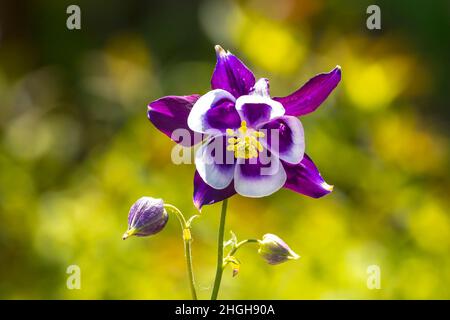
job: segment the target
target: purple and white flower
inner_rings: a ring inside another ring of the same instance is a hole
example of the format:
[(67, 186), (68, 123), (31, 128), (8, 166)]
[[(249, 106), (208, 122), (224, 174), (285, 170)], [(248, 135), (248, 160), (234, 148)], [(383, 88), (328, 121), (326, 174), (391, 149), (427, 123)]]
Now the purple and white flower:
[[(237, 193), (249, 197), (260, 197), (267, 196), (284, 187), (311, 197), (318, 198), (331, 192), (333, 187), (325, 182), (310, 157), (304, 153), (305, 147), (303, 126), (297, 117), (305, 115), (316, 110), (338, 84), (341, 78), (341, 68), (337, 67), (328, 73), (320, 74), (310, 80), (298, 90), (286, 97), (270, 98), (268, 79), (263, 78), (256, 81), (252, 72), (234, 55), (216, 45), (217, 62), (211, 81), (212, 90), (203, 95), (177, 96), (167, 96), (150, 103), (148, 109), (148, 117), (157, 128), (182, 146), (192, 146), (197, 142), (195, 138), (200, 135), (204, 138), (202, 144), (197, 151), (195, 159), (196, 171), (194, 178), (194, 203), (199, 210), (203, 205), (221, 201)], [(189, 139), (182, 139), (173, 132), (182, 129), (190, 133)]]

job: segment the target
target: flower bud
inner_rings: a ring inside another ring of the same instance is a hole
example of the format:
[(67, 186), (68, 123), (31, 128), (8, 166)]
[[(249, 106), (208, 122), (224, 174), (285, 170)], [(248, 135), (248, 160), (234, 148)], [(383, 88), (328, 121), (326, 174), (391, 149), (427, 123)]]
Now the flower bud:
[(124, 240), (132, 235), (139, 236), (147, 236), (155, 234), (162, 230), (168, 221), (168, 215), (164, 207), (163, 199), (157, 199), (149, 197), (142, 197), (134, 203), (130, 209), (128, 217), (128, 228), (123, 237)]
[(301, 257), (294, 252), (293, 252), (285, 242), (277, 236), (272, 234), (265, 234), (262, 240), (258, 241), (260, 246), (258, 252), (269, 264), (274, 265), (282, 263), (288, 260), (294, 259), (298, 259)]

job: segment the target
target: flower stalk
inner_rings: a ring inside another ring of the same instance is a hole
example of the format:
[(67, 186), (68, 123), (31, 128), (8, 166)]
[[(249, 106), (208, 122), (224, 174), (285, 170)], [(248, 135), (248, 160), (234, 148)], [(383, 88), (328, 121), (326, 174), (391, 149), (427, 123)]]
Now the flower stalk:
[(222, 203), (222, 207), (219, 227), (218, 244), (218, 248), (217, 263), (215, 279), (212, 293), (211, 300), (217, 300), (217, 298), (221, 282), (223, 271), (223, 260), (224, 238), (224, 233), (226, 217), (227, 207), (228, 201), (226, 198)]
[(195, 283), (193, 270), (192, 259), (192, 249), (191, 245), (192, 241), (191, 230), (191, 222), (199, 215), (194, 215), (187, 221), (179, 209), (172, 205), (168, 204), (164, 204), (164, 208), (168, 211), (172, 212), (176, 215), (180, 223), (182, 230), (184, 245), (185, 256), (191, 294), (193, 300), (197, 300), (197, 295), (195, 287)]
[[(239, 248), (246, 244), (251, 243), (257, 243), (260, 241), (257, 239), (246, 239), (236, 244), (230, 251), (225, 259), (225, 261), (226, 261), (228, 257), (232, 257), (237, 251)], [(223, 267), (226, 268), (224, 267), (228, 264), (226, 263), (224, 263)]]

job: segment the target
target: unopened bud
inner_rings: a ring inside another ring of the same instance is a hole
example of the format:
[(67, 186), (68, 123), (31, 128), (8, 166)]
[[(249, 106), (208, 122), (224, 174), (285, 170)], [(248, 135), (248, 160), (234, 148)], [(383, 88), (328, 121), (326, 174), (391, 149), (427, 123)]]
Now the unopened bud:
[(277, 236), (272, 234), (265, 234), (262, 240), (258, 241), (260, 246), (258, 252), (269, 264), (274, 265), (282, 263), (288, 260), (293, 260), (298, 259), (301, 257), (290, 249), (288, 245), (281, 239)]
[(128, 228), (123, 237), (124, 240), (133, 235), (138, 236), (147, 236), (155, 234), (162, 230), (168, 221), (168, 215), (164, 207), (163, 199), (157, 199), (149, 197), (142, 197), (134, 203), (130, 209), (128, 217)]

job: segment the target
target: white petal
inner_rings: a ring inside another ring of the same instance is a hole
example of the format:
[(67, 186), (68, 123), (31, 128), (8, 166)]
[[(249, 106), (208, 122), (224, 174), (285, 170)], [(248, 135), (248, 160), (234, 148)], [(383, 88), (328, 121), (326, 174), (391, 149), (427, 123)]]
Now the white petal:
[(235, 99), (233, 95), (226, 91), (221, 89), (215, 89), (207, 93), (199, 98), (193, 106), (192, 110), (191, 110), (187, 120), (188, 125), (191, 130), (202, 133), (211, 133), (210, 130), (214, 130), (214, 128), (211, 128), (205, 118), (206, 114), (214, 105), (217, 102), (225, 99), (230, 101), (235, 102)]
[(236, 101), (236, 108), (242, 120), (246, 120), (248, 123), (248, 118), (244, 109), (245, 104), (249, 104), (253, 105), (255, 104), (268, 105), (270, 108), (270, 113), (267, 118), (261, 118), (257, 123), (253, 123), (254, 126), (261, 122), (265, 122), (271, 119), (278, 117), (283, 116), (285, 112), (285, 110), (282, 104), (274, 100), (273, 100), (266, 96), (257, 95), (256, 93), (251, 95), (247, 95), (239, 97)]
[(210, 186), (216, 189), (224, 189), (230, 184), (233, 179), (235, 170), (235, 166), (234, 153), (226, 151), (225, 143), (227, 142), (221, 139), (227, 140), (225, 136), (219, 136), (210, 140), (199, 148), (196, 152), (195, 161), (196, 169), (203, 180)]
[[(302, 124), (298, 118), (290, 116), (285, 116), (278, 119), (271, 120), (274, 121), (261, 126), (261, 131), (265, 133), (265, 137), (259, 139), (264, 147), (268, 148), (273, 154), (277, 155), (280, 159), (293, 164), (298, 164), (303, 159), (305, 148), (304, 130)], [(274, 122), (281, 123), (289, 129), (288, 133), (279, 131), (278, 129), (274, 129), (269, 125)], [(269, 146), (268, 139), (270, 136), (270, 144)]]
[(244, 164), (244, 159), (239, 159), (238, 164), (236, 165), (234, 177), (234, 186), (237, 193), (247, 197), (262, 197), (270, 195), (280, 189), (286, 181), (287, 177), (286, 173), (277, 156), (270, 156), (270, 165), (261, 168), (261, 170), (258, 170), (258, 174), (252, 175), (246, 174), (245, 166), (249, 166), (249, 164)]
[(252, 90), (251, 95), (257, 95), (265, 97), (270, 98), (269, 87), (269, 83), (268, 79), (264, 78), (260, 78), (255, 84)]

